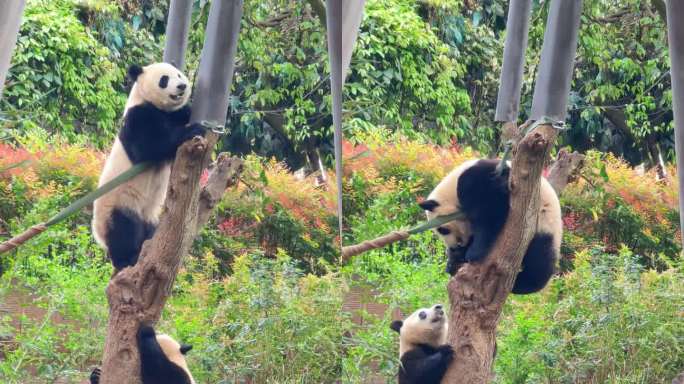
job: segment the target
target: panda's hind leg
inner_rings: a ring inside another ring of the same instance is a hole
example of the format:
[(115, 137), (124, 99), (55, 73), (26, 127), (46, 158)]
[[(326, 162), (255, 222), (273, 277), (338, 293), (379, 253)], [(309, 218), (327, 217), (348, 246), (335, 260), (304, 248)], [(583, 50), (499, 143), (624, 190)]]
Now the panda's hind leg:
[(537, 292), (544, 288), (555, 272), (555, 265), (557, 256), (556, 251), (553, 246), (553, 239), (552, 234), (536, 233), (529, 245), (522, 262), (522, 269), (517, 276), (512, 291), (515, 294), (529, 294)]
[(126, 267), (135, 265), (138, 259), (141, 249), (143, 243), (153, 235), (155, 227), (152, 224), (148, 223), (132, 210), (124, 208), (115, 208), (112, 211), (106, 238), (107, 245), (109, 256), (115, 268), (120, 270)]

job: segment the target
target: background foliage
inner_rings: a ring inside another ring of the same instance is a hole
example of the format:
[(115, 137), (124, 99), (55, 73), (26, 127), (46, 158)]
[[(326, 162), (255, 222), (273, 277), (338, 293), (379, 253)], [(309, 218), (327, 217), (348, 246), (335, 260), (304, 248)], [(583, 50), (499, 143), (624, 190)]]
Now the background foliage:
[[(501, 62), (508, 2), (501, 0), (479, 2), (460, 0), (369, 0), (345, 91), (346, 109), (345, 122), (352, 138), (356, 133), (382, 129), (443, 144), (453, 141), (469, 145), (486, 154), (497, 149), (498, 138), (497, 123), (493, 121)], [(619, 1), (589, 0), (583, 2), (583, 13), (568, 118), (570, 129), (562, 134), (560, 142), (580, 150), (598, 149), (622, 156), (633, 165), (643, 162), (656, 165), (660, 153), (666, 159), (674, 159), (669, 66), (663, 1), (639, 0)], [(525, 119), (530, 106), (549, 2), (536, 0), (533, 4), (521, 103), (521, 121)]]

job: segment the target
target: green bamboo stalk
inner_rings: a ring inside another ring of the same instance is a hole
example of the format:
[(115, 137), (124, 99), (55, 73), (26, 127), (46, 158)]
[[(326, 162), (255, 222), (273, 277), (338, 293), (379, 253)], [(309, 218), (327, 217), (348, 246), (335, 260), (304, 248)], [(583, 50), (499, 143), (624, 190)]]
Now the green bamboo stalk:
[(447, 215), (438, 216), (422, 224), (407, 230), (392, 231), (392, 232), (383, 236), (354, 245), (342, 247), (342, 259), (346, 260), (351, 257), (371, 250), (381, 248), (385, 246), (398, 241), (407, 239), (411, 235), (423, 232), (440, 226), (448, 222), (465, 218), (464, 212), (458, 211)]
[(465, 218), (465, 214), (461, 211), (457, 211), (450, 214), (446, 215), (437, 216), (430, 220), (422, 224), (412, 228), (407, 231), (411, 235), (423, 232), (432, 229), (436, 228), (446, 223), (457, 220)]
[(104, 195), (120, 185), (136, 176), (144, 171), (149, 167), (150, 163), (138, 163), (95, 190), (90, 192), (74, 202), (44, 223), (37, 224), (20, 234), (0, 244), (0, 254), (16, 248), (35, 236), (41, 233), (51, 226), (60, 222), (96, 200), (98, 198)]
[(48, 227), (57, 223), (63, 220), (74, 213), (78, 211), (87, 205), (92, 203), (98, 198), (109, 192), (123, 183), (131, 179), (142, 172), (149, 167), (150, 163), (138, 163), (119, 175), (97, 189), (87, 194), (70, 205), (48, 220), (45, 224)]

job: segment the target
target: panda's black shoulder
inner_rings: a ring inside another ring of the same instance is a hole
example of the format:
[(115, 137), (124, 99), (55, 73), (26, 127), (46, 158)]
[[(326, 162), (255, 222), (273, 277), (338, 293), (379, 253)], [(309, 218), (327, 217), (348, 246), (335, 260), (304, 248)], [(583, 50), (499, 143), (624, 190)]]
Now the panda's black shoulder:
[(500, 161), (495, 159), (480, 159), (471, 166), (464, 170), (459, 178), (458, 183), (460, 185), (468, 185), (473, 184), (480, 185), (484, 188), (493, 185), (502, 188), (507, 188), (507, 182), (509, 177), (510, 171), (509, 167), (504, 167), (500, 173), (497, 173), (496, 169)]
[(401, 361), (405, 363), (410, 361), (419, 360), (430, 356), (436, 353), (439, 353), (437, 349), (426, 344), (421, 344), (410, 350), (404, 353), (401, 357)]
[(509, 171), (508, 167), (504, 168), (501, 173), (497, 173), (496, 168), (500, 160), (482, 159), (476, 162), (470, 167), (464, 170), (458, 179), (457, 188), (457, 193), (459, 201), (462, 205), (468, 206), (472, 204), (483, 203), (489, 204), (494, 203), (499, 204), (508, 203), (509, 191), (508, 187)]
[(175, 111), (164, 111), (158, 108), (150, 102), (145, 102), (140, 104), (130, 107), (126, 113), (125, 120), (126, 124), (135, 126), (143, 124), (147, 126), (153, 125), (166, 125), (161, 123), (163, 122), (172, 124), (174, 126), (185, 126), (189, 121), (191, 114), (190, 106), (187, 105)]
[(166, 119), (168, 114), (155, 106), (149, 102), (144, 102), (131, 107), (126, 111), (125, 119), (129, 122), (133, 121), (138, 122), (142, 122), (153, 121), (161, 119)]
[(186, 105), (181, 108), (175, 111), (169, 113), (169, 118), (172, 122), (183, 125), (187, 124), (189, 122), (191, 115), (191, 109), (190, 105)]

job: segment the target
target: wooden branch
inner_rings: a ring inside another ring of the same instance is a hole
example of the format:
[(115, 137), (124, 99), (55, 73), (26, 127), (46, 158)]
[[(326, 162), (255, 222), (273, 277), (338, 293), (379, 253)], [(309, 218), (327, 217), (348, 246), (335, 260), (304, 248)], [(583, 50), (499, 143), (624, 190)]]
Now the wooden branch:
[(287, 9), (277, 15), (265, 20), (259, 20), (250, 22), (255, 26), (262, 28), (270, 28), (279, 26), (282, 21), (288, 19), (292, 14), (292, 9)]
[(375, 249), (381, 248), (398, 241), (407, 239), (411, 234), (407, 231), (392, 231), (390, 233), (371, 240), (367, 240), (355, 245), (347, 246), (342, 247), (341, 256), (341, 261), (346, 261), (353, 256)]
[(522, 139), (514, 152), (514, 158), (509, 183), (511, 192), (509, 217), (491, 252), (482, 262), (465, 264), (450, 281), (447, 286), (451, 308), (448, 339), (455, 351), (454, 358), (442, 382), (450, 384), (474, 383), (486, 383), (491, 380), (493, 360), (496, 342), (495, 333), (505, 301), (510, 293), (521, 264), (523, 256), (536, 228), (539, 201), (540, 179), (544, 164), (557, 135), (557, 130), (549, 125), (540, 125)]
[(316, 14), (324, 29), (327, 28), (326, 8), (322, 0), (307, 0), (313, 11)]
[(197, 215), (196, 228), (195, 233), (198, 233), (201, 228), (206, 224), (213, 209), (220, 200), (228, 187), (235, 185), (243, 169), (243, 160), (235, 157), (229, 157), (229, 153), (221, 153), (209, 169), (209, 174), (207, 184), (202, 188), (199, 198), (199, 207)]
[[(45, 223), (40, 223), (31, 227), (20, 234), (4, 242), (0, 243), (0, 254), (13, 250), (20, 246), (32, 238), (45, 231), (47, 227)], [(9, 232), (6, 233), (9, 234)]]
[(571, 153), (564, 149), (561, 149), (558, 154), (556, 160), (549, 169), (549, 173), (547, 179), (557, 194), (560, 195), (567, 185), (569, 183), (575, 180), (580, 169), (583, 168), (585, 156), (575, 151)]

